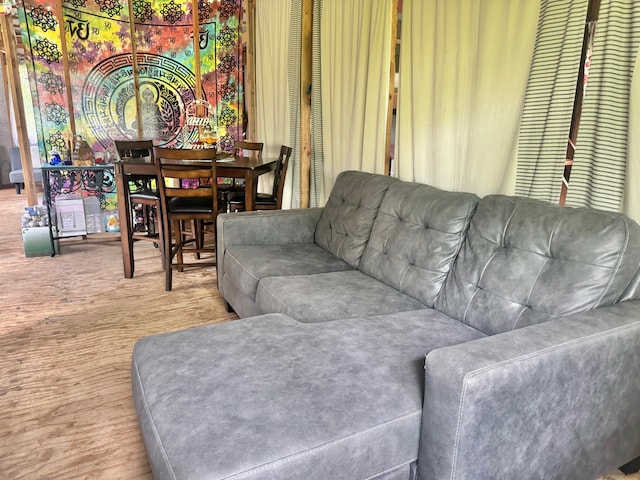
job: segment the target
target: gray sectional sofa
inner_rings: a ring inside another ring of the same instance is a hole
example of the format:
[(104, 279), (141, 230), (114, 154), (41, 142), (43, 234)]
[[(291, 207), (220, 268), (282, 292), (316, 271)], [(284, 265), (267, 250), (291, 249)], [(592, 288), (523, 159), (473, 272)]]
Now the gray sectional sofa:
[(527, 199), (496, 195), (479, 199), (473, 194), (442, 191), (432, 187), (360, 172), (341, 173), (325, 208), (228, 214), (218, 218), (218, 288), (242, 319), (139, 339), (133, 351), (132, 380), (137, 413), (155, 479), (312, 479), (319, 480), (348, 479), (593, 479), (640, 456), (640, 227), (623, 215), (586, 209), (564, 208)]

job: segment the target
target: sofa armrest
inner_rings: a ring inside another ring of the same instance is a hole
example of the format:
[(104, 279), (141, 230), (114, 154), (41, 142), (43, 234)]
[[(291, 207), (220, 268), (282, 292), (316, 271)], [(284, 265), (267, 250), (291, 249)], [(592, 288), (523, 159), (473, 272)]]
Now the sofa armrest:
[(425, 396), (418, 466), (420, 480), (434, 479), (507, 478), (571, 478), (582, 479), (595, 478), (612, 470), (640, 455), (640, 301), (630, 301), (517, 330), (430, 352), (425, 363)]
[(224, 252), (229, 246), (240, 245), (278, 245), (294, 243), (309, 243), (314, 241), (316, 225), (322, 212), (322, 208), (307, 208), (303, 209), (241, 212), (220, 214), (217, 219), (217, 269), (218, 289), (222, 289), (220, 284), (224, 271)]

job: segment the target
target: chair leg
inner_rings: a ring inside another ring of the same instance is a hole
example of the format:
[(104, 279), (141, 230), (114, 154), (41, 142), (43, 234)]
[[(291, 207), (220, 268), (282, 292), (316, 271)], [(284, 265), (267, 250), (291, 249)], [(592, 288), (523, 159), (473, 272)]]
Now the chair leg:
[[(182, 248), (179, 247), (185, 240), (183, 229), (183, 225), (182, 221), (173, 221), (172, 228), (174, 232), (174, 240), (175, 244), (172, 248), (172, 251), (175, 249), (175, 254), (173, 251), (171, 256), (176, 258), (176, 262), (178, 266), (177, 269), (179, 272), (183, 272), (183, 267), (181, 266), (183, 263), (183, 255)], [(170, 270), (171, 266), (171, 262), (167, 266)]]
[(21, 187), (20, 183), (16, 183), (15, 185), (16, 193), (19, 194), (21, 193)]
[(160, 207), (161, 206), (157, 205), (153, 207), (152, 206), (154, 214), (152, 219), (155, 225), (155, 227), (158, 233), (159, 247), (162, 260), (162, 264), (163, 270), (166, 269), (166, 264), (165, 249), (166, 247), (164, 237), (164, 231), (160, 211)]
[[(166, 260), (165, 279), (165, 291), (172, 291), (172, 273), (175, 268), (181, 273), (183, 270), (183, 249), (182, 247), (184, 239), (182, 228), (182, 221), (178, 220), (170, 220), (169, 223), (168, 241), (165, 245), (168, 251), (165, 255)], [(174, 239), (174, 243), (171, 242), (171, 234), (173, 234)]]

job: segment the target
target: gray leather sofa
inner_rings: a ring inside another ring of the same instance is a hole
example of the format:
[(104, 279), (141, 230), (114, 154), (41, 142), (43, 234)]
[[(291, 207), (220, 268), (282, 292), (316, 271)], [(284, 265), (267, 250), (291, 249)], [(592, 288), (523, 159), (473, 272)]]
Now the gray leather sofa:
[(586, 209), (564, 208), (527, 199), (496, 195), (479, 199), (473, 194), (451, 192), (361, 172), (341, 173), (325, 208), (220, 215), (218, 222), (218, 288), (242, 319), (144, 338), (135, 344), (132, 365), (133, 398), (155, 479), (351, 479), (593, 479), (640, 456), (640, 227), (623, 215)]

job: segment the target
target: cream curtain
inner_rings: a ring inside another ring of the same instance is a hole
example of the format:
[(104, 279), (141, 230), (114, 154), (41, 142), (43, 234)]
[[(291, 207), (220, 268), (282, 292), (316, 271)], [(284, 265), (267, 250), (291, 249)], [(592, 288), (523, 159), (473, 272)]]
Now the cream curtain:
[(320, 22), (319, 54), (320, 86), (314, 85), (314, 95), (321, 94), (322, 138), (323, 158), (316, 158), (314, 162), (322, 162), (324, 174), (323, 191), (319, 199), (319, 205), (324, 204), (338, 174), (349, 169), (380, 173), (384, 172), (386, 123), (388, 96), (392, 7), (390, 0), (315, 0), (321, 2), (320, 19), (313, 19)]
[(493, 193), (514, 193), (515, 172), (519, 123), (535, 39), (540, 4), (536, 0), (403, 0), (402, 38), (399, 77), (395, 172), (404, 180), (426, 183), (445, 189), (469, 191), (482, 195)]
[[(295, 147), (298, 142), (291, 132), (291, 110), (289, 73), (292, 0), (257, 0), (256, 5), (255, 40), (256, 55), (256, 97), (257, 115), (256, 124), (257, 140), (265, 144), (263, 154), (264, 158), (274, 158), (278, 156), (281, 145)], [(293, 179), (297, 166), (295, 159), (300, 158), (296, 154), (289, 163), (283, 198), (283, 208), (291, 208), (293, 192)], [(270, 192), (274, 175), (263, 175), (260, 179), (259, 191)]]

